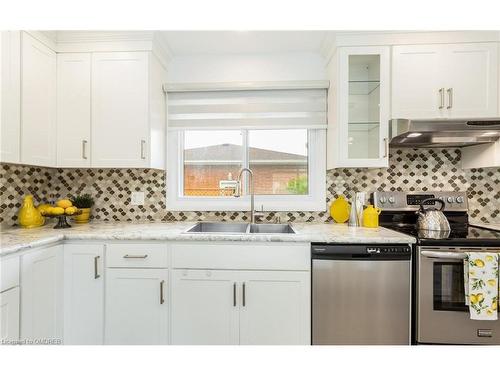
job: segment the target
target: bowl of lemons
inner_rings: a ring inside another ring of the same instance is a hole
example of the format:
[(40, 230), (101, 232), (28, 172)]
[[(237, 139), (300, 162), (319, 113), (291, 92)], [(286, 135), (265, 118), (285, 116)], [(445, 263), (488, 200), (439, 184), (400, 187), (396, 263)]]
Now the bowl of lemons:
[(58, 218), (58, 222), (54, 228), (57, 229), (68, 228), (72, 226), (67, 222), (67, 216), (73, 216), (81, 214), (81, 210), (74, 206), (69, 199), (61, 199), (56, 202), (55, 206), (48, 204), (43, 204), (38, 206), (37, 208), (42, 216), (49, 217), (54, 217)]

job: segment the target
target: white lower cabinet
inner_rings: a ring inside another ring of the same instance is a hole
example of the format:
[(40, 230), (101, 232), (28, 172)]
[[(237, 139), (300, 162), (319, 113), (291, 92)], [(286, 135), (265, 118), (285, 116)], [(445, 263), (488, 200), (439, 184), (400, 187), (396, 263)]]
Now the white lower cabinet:
[(310, 274), (306, 272), (280, 271), (243, 271), (239, 274), (242, 285), (242, 301), (240, 309), (240, 344), (247, 345), (297, 345), (310, 343)]
[(103, 265), (104, 249), (103, 244), (64, 244), (64, 343), (81, 345), (85, 344), (94, 345), (103, 343), (104, 325), (104, 269)]
[(105, 344), (126, 344), (130, 345), (153, 344), (168, 344), (168, 338), (168, 271), (164, 269), (117, 268), (107, 268), (106, 273), (106, 295), (105, 318)]
[(302, 344), (306, 345), (310, 343), (310, 272), (298, 271), (237, 271), (215, 270), (174, 270), (172, 277), (172, 344), (192, 344), (196, 345), (211, 344), (249, 344), (270, 345)]
[(19, 286), (7, 290), (0, 293), (0, 344), (13, 344), (19, 340), (19, 306), (20, 302), (19, 297)]
[(62, 340), (63, 326), (63, 245), (57, 245), (23, 254), (21, 264), (21, 338), (29, 343), (57, 343)]
[(172, 270), (172, 344), (181, 344), (204, 345), (208, 344), (235, 345), (239, 343), (239, 305), (237, 305), (238, 294), (237, 285), (238, 275), (237, 271), (215, 270)]

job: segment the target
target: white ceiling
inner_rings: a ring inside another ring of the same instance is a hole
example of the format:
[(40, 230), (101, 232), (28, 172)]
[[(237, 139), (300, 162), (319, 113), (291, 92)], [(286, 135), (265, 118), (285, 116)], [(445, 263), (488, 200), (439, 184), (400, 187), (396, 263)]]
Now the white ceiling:
[(306, 52), (320, 52), (322, 45), (331, 32), (327, 31), (161, 31), (173, 55), (208, 54), (234, 54), (267, 53)]

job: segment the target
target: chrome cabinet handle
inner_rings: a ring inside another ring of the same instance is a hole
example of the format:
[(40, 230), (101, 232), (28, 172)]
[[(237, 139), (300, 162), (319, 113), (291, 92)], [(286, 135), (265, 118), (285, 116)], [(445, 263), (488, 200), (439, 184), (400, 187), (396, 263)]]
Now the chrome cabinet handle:
[(451, 109), (453, 106), (453, 88), (449, 88), (448, 90), (447, 88), (448, 98), (448, 104), (447, 109)]
[(163, 279), (160, 283), (160, 304), (164, 304), (165, 300), (164, 299), (164, 286), (165, 282)]
[(145, 153), (145, 142), (146, 144), (145, 140), (141, 140), (141, 159), (145, 159), (146, 158)]
[(82, 140), (82, 158), (86, 160), (87, 159), (86, 150), (87, 141), (86, 140)]
[(387, 158), (388, 156), (388, 138), (383, 138), (384, 146), (384, 153), (383, 158)]
[(442, 88), (440, 90), (439, 88), (440, 98), (440, 104), (439, 109), (443, 109), (444, 107), (444, 90), (446, 89)]
[(236, 288), (237, 286), (235, 281), (233, 284), (233, 307), (237, 306), (236, 305)]
[(100, 256), (95, 256), (94, 259), (94, 279), (96, 279), (100, 278), (100, 276), (98, 272), (98, 261), (100, 258)]
[(242, 287), (242, 306), (246, 306), (246, 286), (245, 282), (243, 282)]
[(145, 259), (149, 256), (147, 254), (143, 255), (136, 255), (138, 256), (130, 255), (127, 254), (122, 257), (125, 259)]

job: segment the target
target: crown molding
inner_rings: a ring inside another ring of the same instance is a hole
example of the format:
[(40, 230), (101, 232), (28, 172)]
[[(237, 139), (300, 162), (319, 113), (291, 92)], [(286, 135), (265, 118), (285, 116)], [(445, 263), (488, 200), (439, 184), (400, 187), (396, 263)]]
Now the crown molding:
[(56, 40), (58, 44), (71, 43), (80, 43), (103, 42), (112, 42), (135, 41), (152, 41), (156, 32), (151, 30), (141, 31), (116, 31), (72, 30), (67, 31), (57, 31), (56, 36)]
[(69, 30), (65, 31), (56, 31), (56, 52), (102, 52), (139, 51), (148, 51), (153, 53), (166, 68), (172, 57), (172, 52), (162, 32), (152, 30), (140, 31), (114, 31)]

